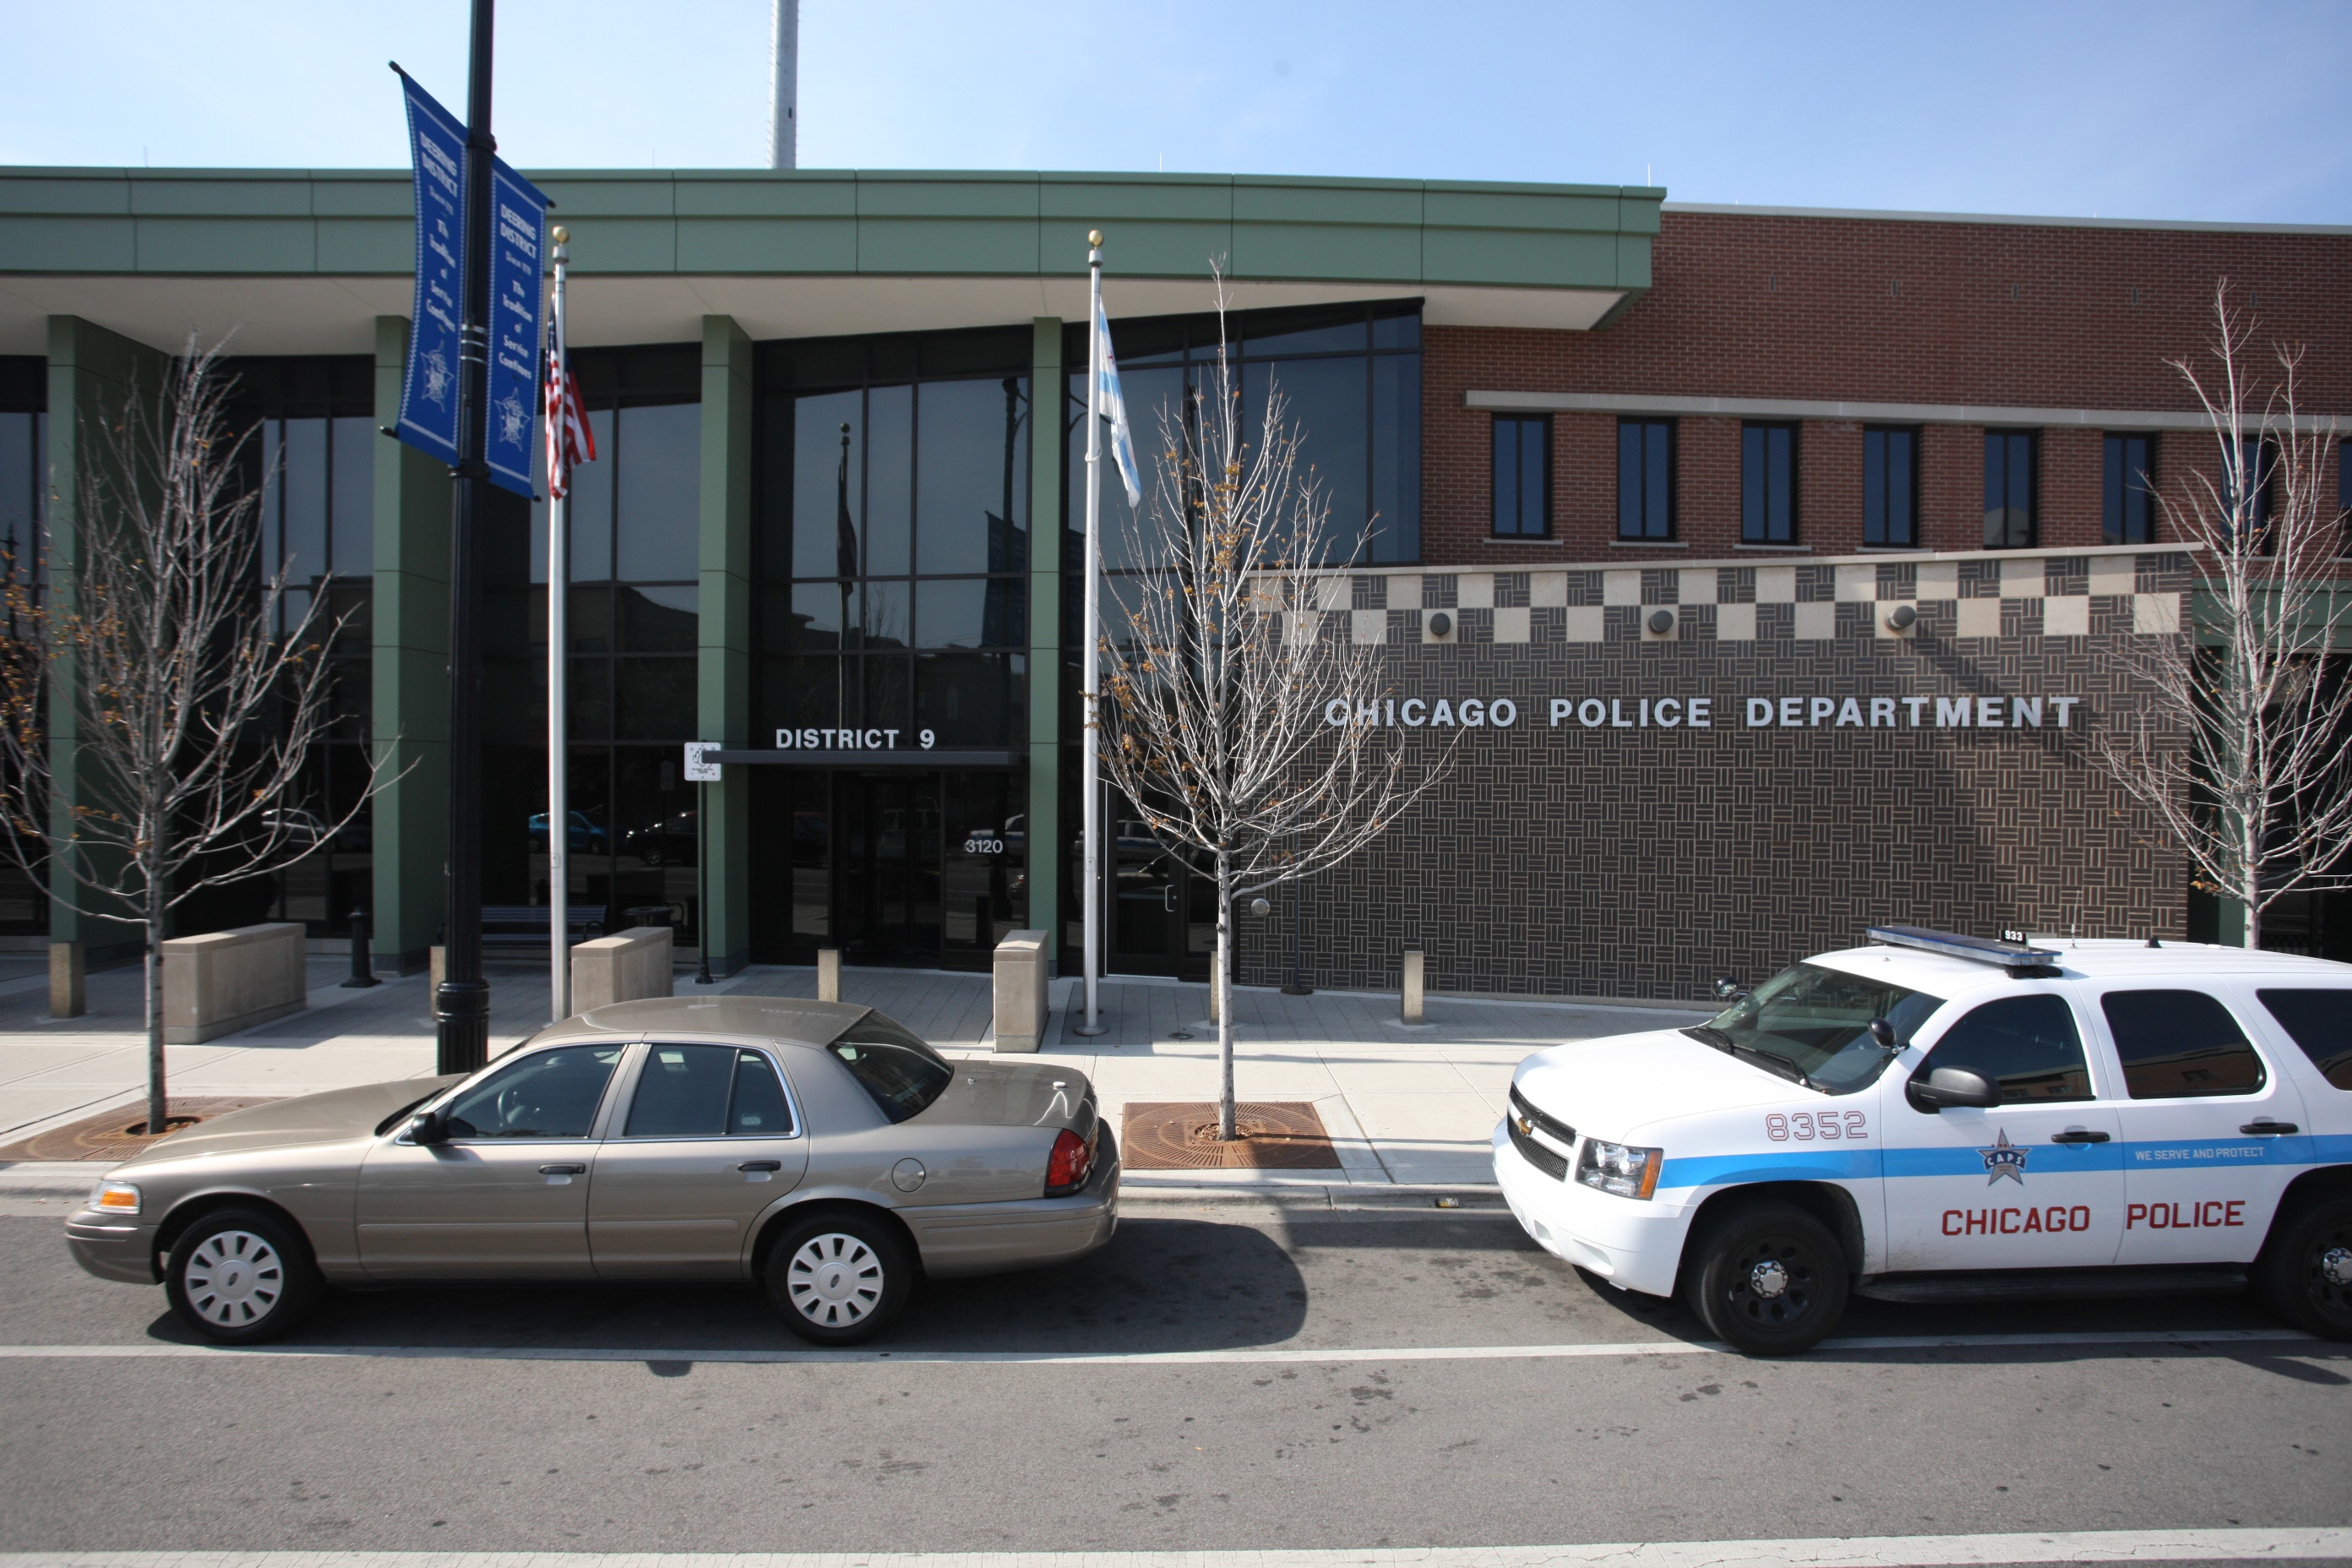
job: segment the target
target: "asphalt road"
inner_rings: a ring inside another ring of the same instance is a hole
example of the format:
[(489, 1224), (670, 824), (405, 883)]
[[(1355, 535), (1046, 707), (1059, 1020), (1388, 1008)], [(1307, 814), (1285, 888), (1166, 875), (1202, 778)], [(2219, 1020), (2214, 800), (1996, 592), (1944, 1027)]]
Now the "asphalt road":
[[(2238, 1300), (1936, 1310), (1857, 1303), (1834, 1345), (1791, 1363), (1756, 1363), (1688, 1346), (1702, 1336), (1685, 1313), (1596, 1286), (1533, 1248), (1505, 1215), (1137, 1204), (1110, 1249), (1066, 1269), (927, 1289), (886, 1347), (900, 1359), (788, 1363), (708, 1359), (797, 1346), (751, 1289), (459, 1290), (338, 1296), (293, 1342), (357, 1354), (110, 1357), (0, 1354), (0, 1551), (246, 1549), (456, 1551), (936, 1551), (1517, 1545), (1552, 1542), (2352, 1523), (2352, 1348), (2295, 1340)], [(97, 1282), (72, 1267), (52, 1218), (0, 1218), (0, 1346), (166, 1347), (185, 1342), (157, 1290)], [(924, 1362), (949, 1352), (1208, 1352), (1190, 1363)], [(1855, 1339), (2025, 1334), (2045, 1342), (1869, 1348)], [(1421, 1352), (1496, 1346), (1554, 1347), (1541, 1355), (1420, 1359)], [(1367, 1352), (1333, 1360), (1269, 1360), (1266, 1350)], [(418, 1354), (436, 1346), (505, 1354)]]

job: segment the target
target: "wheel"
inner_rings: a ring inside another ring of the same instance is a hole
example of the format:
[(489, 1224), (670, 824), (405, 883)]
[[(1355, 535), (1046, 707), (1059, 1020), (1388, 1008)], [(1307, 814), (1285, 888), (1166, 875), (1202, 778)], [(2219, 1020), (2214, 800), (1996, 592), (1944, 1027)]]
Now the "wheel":
[(819, 1344), (845, 1345), (862, 1342), (888, 1327), (901, 1312), (912, 1284), (914, 1267), (906, 1244), (889, 1223), (835, 1209), (791, 1225), (770, 1252), (765, 1279), (770, 1299), (794, 1333)]
[(1832, 1233), (1803, 1210), (1784, 1203), (1755, 1203), (1736, 1207), (1706, 1221), (1685, 1257), (1684, 1294), (1687, 1304), (1712, 1333), (1743, 1353), (1753, 1356), (1790, 1355), (1812, 1348), (1834, 1327), (1845, 1310), (1849, 1290), (1848, 1261)]
[(2255, 1266), (2252, 1281), (2258, 1297), (2267, 1308), (2294, 1325), (2331, 1340), (2352, 1340), (2352, 1196), (2335, 1196), (2311, 1202), (2285, 1217)]
[(313, 1307), (320, 1293), (320, 1281), (303, 1238), (280, 1218), (257, 1210), (226, 1209), (204, 1215), (180, 1237), (170, 1256), (166, 1272), (166, 1294), (176, 1315), (199, 1334), (216, 1342), (238, 1344), (264, 1342), (289, 1330)]

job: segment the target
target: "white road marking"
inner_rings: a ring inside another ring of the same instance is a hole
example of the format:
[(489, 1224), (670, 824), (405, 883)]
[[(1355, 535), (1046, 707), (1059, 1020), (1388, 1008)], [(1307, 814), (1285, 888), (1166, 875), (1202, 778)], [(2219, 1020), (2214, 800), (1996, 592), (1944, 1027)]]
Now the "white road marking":
[(2126, 1531), (1484, 1547), (1313, 1549), (1259, 1551), (717, 1553), (294, 1552), (70, 1552), (0, 1553), (0, 1568), (1961, 1568), (1965, 1565), (2165, 1562), (2305, 1561), (2352, 1557), (2352, 1529), (2324, 1528)]
[[(1376, 1363), (1573, 1359), (1736, 1353), (1718, 1342), (1660, 1340), (1591, 1343), (1435, 1347), (1256, 1348), (1154, 1352), (926, 1352), (727, 1349), (338, 1345), (227, 1347), (183, 1343), (0, 1345), (0, 1360), (235, 1358), (273, 1360), (358, 1359), (642, 1363), (1119, 1366)], [(2142, 1331), (1862, 1337), (1826, 1341), (1816, 1352), (2075, 1347), (2179, 1346), (2314, 1342), (2314, 1336), (2283, 1329), (2197, 1332)]]

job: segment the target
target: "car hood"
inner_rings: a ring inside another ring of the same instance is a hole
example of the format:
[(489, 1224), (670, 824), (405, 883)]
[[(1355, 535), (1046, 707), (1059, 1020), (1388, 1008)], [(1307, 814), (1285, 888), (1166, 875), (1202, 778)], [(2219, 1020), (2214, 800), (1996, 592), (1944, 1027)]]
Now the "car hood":
[(1090, 1133), (1095, 1113), (1093, 1085), (1083, 1072), (1050, 1065), (970, 1059), (953, 1062), (957, 1075), (951, 1085), (918, 1118), (923, 1122), (1004, 1127), (1029, 1126), (1074, 1129), (1083, 1136)]
[(372, 1134), (376, 1125), (397, 1110), (461, 1080), (462, 1074), (444, 1077), (406, 1079), (290, 1098), (226, 1113), (158, 1142), (127, 1163), (123, 1169), (168, 1162), (332, 1142)]
[(1644, 1130), (1667, 1120), (1783, 1102), (1808, 1095), (1801, 1087), (1734, 1058), (1677, 1030), (1661, 1030), (1599, 1038), (1546, 1048), (1526, 1058), (1516, 1073), (1513, 1085), (1537, 1108), (1585, 1133), (1613, 1142), (1634, 1142)]

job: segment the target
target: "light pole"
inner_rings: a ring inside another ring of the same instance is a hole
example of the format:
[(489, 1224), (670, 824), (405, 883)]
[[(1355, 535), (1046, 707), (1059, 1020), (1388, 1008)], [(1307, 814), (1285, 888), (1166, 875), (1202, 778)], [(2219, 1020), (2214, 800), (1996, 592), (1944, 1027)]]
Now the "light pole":
[(435, 995), (437, 1070), (443, 1073), (472, 1072), (487, 1061), (488, 991), (480, 968), (480, 578), (478, 563), (489, 481), (486, 448), (488, 290), (492, 173), (493, 0), (472, 0), (465, 194), (467, 208), (460, 335), (458, 464), (454, 470), (450, 593), (448, 767), (444, 975)]

